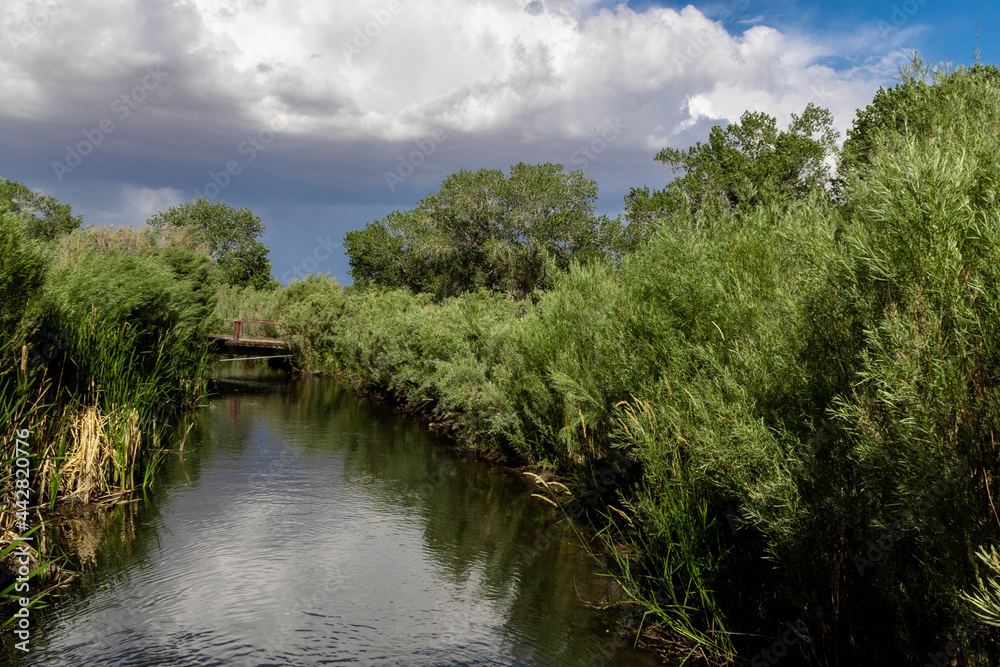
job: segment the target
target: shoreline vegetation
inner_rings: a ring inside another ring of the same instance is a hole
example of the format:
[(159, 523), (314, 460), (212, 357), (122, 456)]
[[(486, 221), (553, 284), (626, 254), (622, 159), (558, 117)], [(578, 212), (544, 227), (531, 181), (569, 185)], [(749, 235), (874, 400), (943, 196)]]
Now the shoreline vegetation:
[[(124, 500), (149, 486), (165, 448), (183, 443), (184, 432), (178, 432), (178, 418), (200, 403), (206, 394), (206, 368), (210, 359), (207, 334), (222, 327), (215, 311), (219, 286), (238, 273), (240, 262), (222, 262), (214, 248), (219, 242), (197, 217), (214, 207), (203, 200), (160, 215), (144, 229), (84, 227), (71, 209), (16, 182), (0, 179), (0, 415), (5, 426), (0, 438), (0, 588), (7, 599), (20, 600), (26, 588), (14, 578), (20, 569), (12, 553), (29, 526), (34, 531), (29, 550), (31, 604), (39, 604), (43, 593), (72, 576), (55, 552), (48, 519), (58, 507)], [(243, 243), (243, 278), (263, 289), (271, 282), (269, 265)], [(164, 224), (167, 216), (189, 224)], [(18, 459), (29, 464), (17, 469)]]
[[(783, 130), (766, 114), (750, 112), (687, 151), (664, 149), (655, 158), (679, 174), (663, 189), (633, 188), (618, 219), (594, 215), (597, 183), (555, 164), (456, 173), (409, 211), (397, 212), (345, 237), (354, 286), (318, 274), (279, 288), (270, 276), (259, 217), (202, 199), (157, 215), (144, 230), (83, 229), (67, 207), (9, 181), (0, 181), (0, 407), (6, 423), (31, 430), (32, 506), (93, 500), (148, 485), (161, 447), (184, 435), (167, 424), (205, 397), (206, 338), (227, 316), (278, 320), (279, 328), (246, 335), (277, 335), (293, 345), (301, 371), (344, 378), (360, 391), (426, 416), (434, 428), (532, 471), (540, 501), (596, 529), (585, 541), (640, 613), (643, 628), (689, 660), (712, 664), (996, 664), (1000, 617), (1000, 518), (996, 506), (1000, 474), (1000, 192), (1000, 68), (984, 66), (933, 71), (915, 57), (893, 88), (880, 90), (839, 147), (829, 111), (810, 105)], [(4, 545), (13, 533), (13, 428), (1, 436)]]

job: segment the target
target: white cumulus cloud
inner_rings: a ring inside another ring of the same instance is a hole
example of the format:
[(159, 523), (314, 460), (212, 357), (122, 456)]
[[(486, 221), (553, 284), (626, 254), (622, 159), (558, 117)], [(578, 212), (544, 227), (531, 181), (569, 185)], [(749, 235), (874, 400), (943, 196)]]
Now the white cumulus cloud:
[(598, 3), (504, 0), (359, 0), (349, 3), (320, 0), (193, 0), (155, 5), (134, 0), (109, 5), (99, 0), (58, 3), (46, 26), (28, 39), (18, 31), (34, 2), (6, 15), (6, 28), (20, 38), (0, 44), (1, 114), (37, 122), (78, 120), (82, 111), (97, 113), (139, 80), (146, 66), (159, 64), (170, 78), (146, 122), (161, 127), (225, 128), (227, 124), (260, 125), (282, 113), (290, 119), (289, 132), (331, 140), (396, 140), (425, 136), (434, 126), (462, 133), (497, 132), (526, 140), (586, 135), (597, 119), (627, 112), (637, 128), (632, 145), (661, 144), (702, 118), (733, 121), (747, 107), (786, 117), (812, 100), (834, 106), (842, 128), (849, 124), (854, 108), (868, 100), (873, 86), (895, 71), (898, 53), (860, 60), (856, 68), (837, 71), (816, 65), (817, 58), (834, 52), (831, 46), (759, 25), (744, 29), (735, 16), (728, 26), (710, 20), (697, 9), (602, 7)]

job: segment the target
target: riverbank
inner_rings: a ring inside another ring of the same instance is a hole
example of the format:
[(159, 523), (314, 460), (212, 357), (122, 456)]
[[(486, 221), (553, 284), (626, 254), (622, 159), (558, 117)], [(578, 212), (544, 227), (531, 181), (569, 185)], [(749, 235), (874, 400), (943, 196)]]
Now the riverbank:
[[(208, 253), (194, 238), (180, 234), (157, 235), (145, 230), (77, 229), (55, 239), (39, 240), (26, 235), (23, 217), (0, 211), (0, 283), (3, 287), (0, 348), (0, 415), (5, 426), (0, 436), (0, 531), (4, 563), (21, 581), (0, 581), (4, 596), (37, 604), (43, 593), (64, 577), (55, 555), (48, 552), (42, 527), (57, 508), (70, 505), (114, 502), (148, 486), (160, 462), (161, 449), (183, 435), (171, 431), (174, 417), (192, 409), (205, 395), (205, 367), (209, 356), (203, 334), (215, 304)], [(23, 569), (26, 548), (30, 567)]]
[[(555, 490), (546, 496), (594, 524), (623, 587), (659, 626), (703, 658), (722, 664), (770, 650), (792, 626), (809, 630), (794, 650), (802, 660), (913, 663), (951, 643), (970, 664), (994, 654), (994, 629), (968, 634), (967, 616), (992, 604), (982, 589), (995, 568), (973, 554), (996, 544), (1000, 531), (990, 494), (1000, 465), (991, 434), (999, 427), (1000, 276), (994, 260), (1000, 246), (1000, 211), (992, 194), (1000, 147), (986, 120), (1000, 105), (990, 71), (909, 81), (910, 103), (920, 107), (921, 129), (857, 130), (866, 141), (834, 198), (818, 193), (810, 199), (734, 209), (709, 197), (698, 208), (673, 211), (638, 249), (613, 262), (575, 265), (523, 299), (482, 291), (441, 298), (371, 285), (345, 288), (317, 275), (287, 287), (278, 316), (305, 369), (351, 378), (364, 392), (409, 406), (484, 449), (508, 452), (565, 480), (575, 499)], [(615, 473), (615, 460), (627, 461), (627, 474)]]

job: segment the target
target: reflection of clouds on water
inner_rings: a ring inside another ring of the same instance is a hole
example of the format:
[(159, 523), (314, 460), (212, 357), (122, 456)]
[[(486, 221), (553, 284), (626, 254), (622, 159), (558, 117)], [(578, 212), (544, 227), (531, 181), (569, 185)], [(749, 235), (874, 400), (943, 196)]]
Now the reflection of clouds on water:
[[(88, 584), (88, 593), (57, 609), (36, 652), (24, 664), (126, 665), (139, 664), (325, 664), (331, 661), (356, 661), (364, 664), (591, 665), (620, 664), (619, 646), (580, 604), (574, 593), (575, 575), (584, 596), (595, 600), (589, 560), (569, 538), (556, 541), (527, 568), (518, 548), (551, 520), (526, 494), (524, 488), (478, 462), (458, 459), (424, 435), (419, 425), (363, 407), (350, 395), (338, 406), (315, 384), (298, 396), (257, 396), (258, 407), (242, 401), (234, 424), (228, 410), (204, 410), (175, 476), (176, 485), (161, 493), (152, 520), (135, 522), (136, 543), (146, 542), (114, 577)], [(635, 655), (626, 650), (628, 664), (637, 664)]]

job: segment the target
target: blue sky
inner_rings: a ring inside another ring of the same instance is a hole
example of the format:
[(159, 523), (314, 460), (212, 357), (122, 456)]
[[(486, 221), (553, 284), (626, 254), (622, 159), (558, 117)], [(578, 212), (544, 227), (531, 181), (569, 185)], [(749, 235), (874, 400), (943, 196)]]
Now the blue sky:
[(350, 282), (340, 242), (344, 234), (397, 209), (409, 208), (455, 170), (549, 161), (581, 169), (600, 184), (599, 210), (615, 215), (631, 186), (662, 187), (669, 175), (651, 158), (664, 145), (683, 147), (706, 137), (711, 126), (736, 120), (745, 109), (769, 112), (783, 122), (811, 101), (830, 108), (842, 133), (880, 85), (888, 85), (914, 49), (930, 62), (972, 63), (977, 30), (983, 62), (1000, 62), (1000, 9), (990, 3), (894, 2), (774, 2), (755, 0), (686, 4), (646, 2), (618, 4), (593, 0), (358, 0), (349, 3), (324, 0), (125, 0), (112, 6), (102, 0), (15, 0), (5, 3), (0, 44), (0, 174), (70, 202), (89, 224), (140, 225), (155, 212), (200, 195), (253, 209), (264, 220), (276, 277), (286, 282), (309, 271), (329, 272), (343, 282)]

